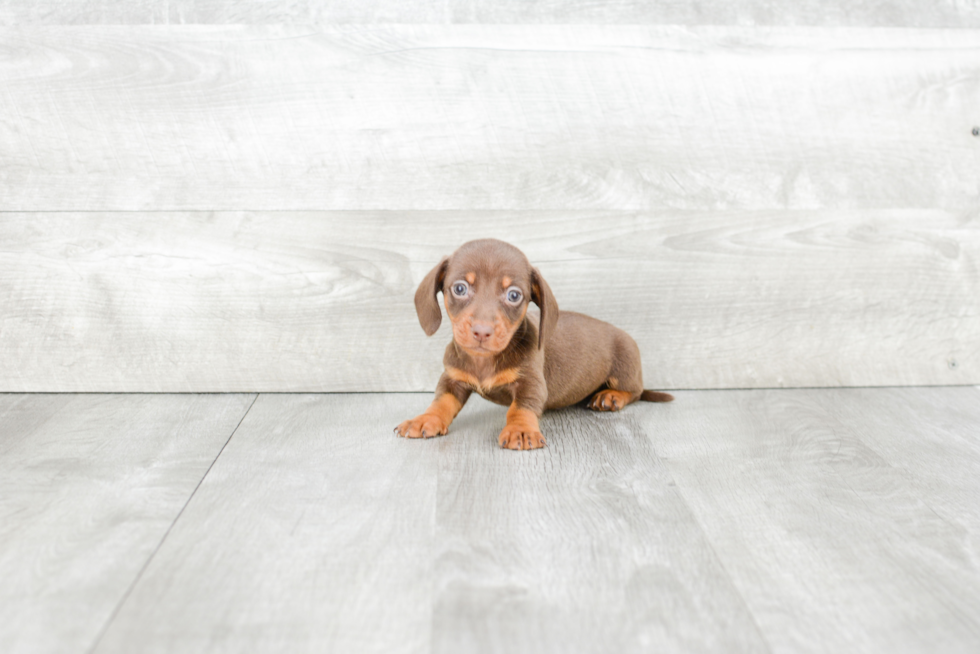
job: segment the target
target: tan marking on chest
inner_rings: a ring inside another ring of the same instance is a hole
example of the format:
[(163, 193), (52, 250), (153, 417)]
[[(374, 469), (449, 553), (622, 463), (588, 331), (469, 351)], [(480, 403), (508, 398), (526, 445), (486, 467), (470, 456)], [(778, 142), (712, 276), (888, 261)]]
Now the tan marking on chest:
[(507, 369), (499, 372), (487, 378), (481, 380), (474, 375), (465, 371), (456, 368), (446, 367), (447, 376), (456, 381), (471, 386), (481, 394), (485, 394), (497, 387), (512, 383), (516, 381), (520, 378), (520, 371), (516, 368)]
[(480, 384), (479, 380), (473, 375), (457, 368), (447, 367), (446, 372), (449, 377), (455, 381), (476, 387)]

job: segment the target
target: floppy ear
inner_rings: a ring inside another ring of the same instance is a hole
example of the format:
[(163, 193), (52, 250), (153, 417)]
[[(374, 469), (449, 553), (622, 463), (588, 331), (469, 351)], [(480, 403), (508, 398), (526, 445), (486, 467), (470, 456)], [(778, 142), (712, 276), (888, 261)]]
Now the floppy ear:
[(538, 334), (538, 346), (540, 350), (549, 336), (555, 331), (559, 312), (557, 302), (550, 288), (538, 270), (532, 267), (531, 272), (531, 300), (540, 307), (540, 320)]
[(448, 264), (449, 257), (444, 257), (422, 280), (415, 294), (415, 303), (420, 324), (427, 335), (431, 336), (437, 331), (441, 323), (442, 313), (436, 296), (442, 289)]

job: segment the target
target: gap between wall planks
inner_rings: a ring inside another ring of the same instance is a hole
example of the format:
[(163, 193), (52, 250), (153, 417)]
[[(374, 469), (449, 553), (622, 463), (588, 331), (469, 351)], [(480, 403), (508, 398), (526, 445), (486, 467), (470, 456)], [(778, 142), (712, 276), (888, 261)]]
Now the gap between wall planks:
[(416, 285), (438, 260), (470, 237), (498, 237), (519, 245), (551, 284), (561, 308), (588, 313), (626, 329), (640, 344), (647, 388), (718, 388), (976, 384), (980, 376), (980, 222), (964, 212), (895, 211), (620, 212), (316, 212), (0, 213), (0, 362), (0, 391), (213, 392), (252, 391), (432, 391), (441, 370), (442, 353), (450, 338), (446, 319), (438, 335), (427, 339), (417, 323), (413, 301)]
[(93, 26), (0, 27), (4, 47), (0, 82), (0, 210), (337, 209), (664, 209), (718, 210), (919, 208), (976, 211), (980, 173), (980, 140), (971, 135), (980, 102), (980, 30), (581, 25), (185, 26)]

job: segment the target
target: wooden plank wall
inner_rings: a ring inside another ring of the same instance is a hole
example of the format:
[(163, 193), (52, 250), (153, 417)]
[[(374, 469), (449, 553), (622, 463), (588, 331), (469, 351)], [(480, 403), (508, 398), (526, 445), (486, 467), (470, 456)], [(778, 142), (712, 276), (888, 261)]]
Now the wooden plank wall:
[(464, 23), (531, 24), (647, 24), (704, 25), (787, 25), (884, 27), (980, 27), (980, 6), (974, 0), (785, 0), (603, 0), (439, 0), (285, 0), (278, 2), (255, 0), (0, 0), (0, 25), (23, 24), (304, 24), (359, 23), (443, 24)]
[(700, 388), (980, 383), (980, 136), (980, 10), (957, 3), (839, 3), (839, 7), (763, 2), (650, 7), (640, 3), (419, 3), (413, 20), (404, 20), (405, 3), (225, 3), (0, 3), (0, 391), (399, 391), (432, 389), (448, 331), (426, 340), (413, 314), (413, 288), (438, 258), (469, 238), (492, 236), (516, 243), (541, 268), (563, 306), (609, 320), (633, 333), (642, 347), (647, 387)]

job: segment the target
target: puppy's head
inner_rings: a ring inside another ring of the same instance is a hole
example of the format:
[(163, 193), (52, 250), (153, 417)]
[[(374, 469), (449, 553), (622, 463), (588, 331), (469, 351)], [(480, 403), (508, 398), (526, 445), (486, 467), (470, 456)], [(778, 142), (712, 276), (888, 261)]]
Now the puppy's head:
[(428, 336), (434, 334), (442, 321), (437, 295), (443, 292), (446, 311), (453, 325), (453, 336), (457, 344), (473, 356), (492, 356), (504, 351), (525, 316), (530, 301), (540, 307), (539, 349), (553, 332), (558, 318), (558, 306), (551, 290), (537, 269), (531, 266), (524, 254), (515, 247), (494, 238), (467, 242), (450, 256), (440, 261), (420, 283), (415, 296), (415, 302), (420, 323)]

